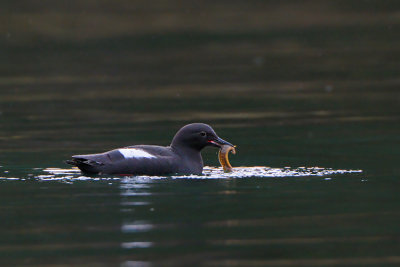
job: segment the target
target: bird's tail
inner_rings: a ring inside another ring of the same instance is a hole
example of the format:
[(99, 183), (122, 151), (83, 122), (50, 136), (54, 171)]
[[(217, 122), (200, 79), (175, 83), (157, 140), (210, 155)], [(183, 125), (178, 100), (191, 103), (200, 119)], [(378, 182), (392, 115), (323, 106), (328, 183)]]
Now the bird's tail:
[(102, 163), (97, 161), (96, 161), (84, 158), (79, 158), (73, 157), (72, 159), (64, 161), (67, 163), (67, 164), (78, 167), (82, 172), (87, 173), (96, 174), (100, 172), (99, 167), (105, 164)]

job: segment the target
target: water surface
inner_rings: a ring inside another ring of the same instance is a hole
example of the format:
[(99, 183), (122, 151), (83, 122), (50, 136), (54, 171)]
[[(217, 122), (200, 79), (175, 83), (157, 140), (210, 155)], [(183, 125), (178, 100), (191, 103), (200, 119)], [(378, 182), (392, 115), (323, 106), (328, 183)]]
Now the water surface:
[[(105, 2), (75, 1), (40, 4), (3, 3), (0, 14), (8, 23), (0, 25), (5, 34), (0, 39), (0, 122), (0, 266), (380, 266), (398, 266), (400, 262), (400, 157), (399, 4), (395, 1), (325, 1), (214, 1), (199, 5), (197, 1), (173, 2), (154, 1), (150, 3), (115, 1), (109, 5)], [(135, 144), (168, 145), (177, 130), (189, 122), (206, 122), (223, 138), (238, 146), (236, 155), (229, 158), (236, 171), (227, 175), (219, 168), (216, 149), (208, 148), (202, 153), (206, 168), (202, 176), (176, 177), (84, 176), (62, 162), (74, 154), (95, 153)]]

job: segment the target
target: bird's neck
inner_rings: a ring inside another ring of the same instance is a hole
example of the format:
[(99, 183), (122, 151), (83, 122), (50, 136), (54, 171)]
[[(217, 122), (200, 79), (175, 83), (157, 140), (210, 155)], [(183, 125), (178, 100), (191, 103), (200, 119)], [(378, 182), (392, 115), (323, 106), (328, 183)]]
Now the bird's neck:
[(201, 154), (201, 153), (198, 149), (194, 149), (190, 147), (180, 146), (175, 146), (171, 145), (172, 150), (177, 154), (179, 155), (182, 165), (185, 166), (182, 171), (187, 172), (201, 174), (203, 169), (203, 160)]
[(184, 155), (187, 157), (201, 157), (201, 154), (199, 150), (198, 149), (187, 146), (183, 146), (179, 144), (173, 143), (170, 146), (174, 151), (180, 155)]
[(197, 161), (202, 163), (202, 160), (201, 153), (198, 149), (186, 146), (183, 146), (171, 144), (171, 148), (179, 155), (183, 158), (181, 159), (188, 159), (193, 160), (197, 162)]

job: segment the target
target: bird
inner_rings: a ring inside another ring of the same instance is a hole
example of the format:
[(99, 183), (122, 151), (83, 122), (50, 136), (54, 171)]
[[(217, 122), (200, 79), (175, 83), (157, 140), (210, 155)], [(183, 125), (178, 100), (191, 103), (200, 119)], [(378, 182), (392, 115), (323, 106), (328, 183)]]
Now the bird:
[(182, 127), (174, 136), (169, 146), (146, 145), (136, 145), (120, 148), (97, 154), (73, 155), (70, 160), (65, 160), (66, 163), (77, 167), (85, 174), (103, 174), (126, 175), (147, 175), (151, 176), (172, 175), (201, 175), (203, 170), (203, 160), (201, 155), (201, 151), (208, 146), (220, 148), (225, 145), (235, 147), (231, 144), (218, 136), (210, 125), (202, 123), (192, 123)]

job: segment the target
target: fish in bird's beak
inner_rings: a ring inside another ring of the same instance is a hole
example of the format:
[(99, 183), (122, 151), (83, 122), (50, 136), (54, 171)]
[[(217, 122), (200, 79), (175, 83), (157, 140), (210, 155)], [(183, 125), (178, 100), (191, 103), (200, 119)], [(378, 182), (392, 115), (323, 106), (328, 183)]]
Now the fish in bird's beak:
[(229, 161), (228, 156), (229, 152), (233, 153), (231, 154), (236, 154), (236, 152), (235, 147), (232, 147), (228, 145), (223, 145), (220, 149), (218, 153), (218, 158), (221, 165), (225, 173), (226, 172), (232, 172), (233, 170), (233, 168)]
[(234, 147), (234, 145), (226, 141), (221, 138), (220, 138), (217, 136), (215, 136), (215, 137), (209, 140), (208, 141), (209, 144), (213, 146), (221, 148), (223, 145), (227, 145), (233, 147)]

